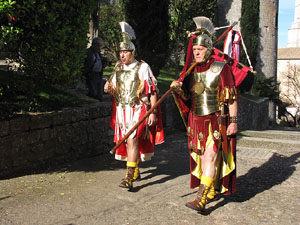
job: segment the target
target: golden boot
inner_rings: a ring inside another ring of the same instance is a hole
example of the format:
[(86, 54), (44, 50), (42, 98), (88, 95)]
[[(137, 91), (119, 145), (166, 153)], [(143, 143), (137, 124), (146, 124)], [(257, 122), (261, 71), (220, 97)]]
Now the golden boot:
[(216, 193), (214, 186), (212, 185), (210, 189), (209, 190), (209, 191), (207, 195), (206, 204), (208, 204), (208, 203), (213, 201), (215, 197)]
[(194, 201), (188, 202), (185, 205), (188, 207), (197, 211), (204, 211), (205, 209), (207, 194), (209, 190), (209, 187), (204, 184), (200, 184), (199, 190), (198, 190), (196, 198)]
[(141, 180), (140, 172), (139, 168), (138, 164), (139, 166), (139, 160), (138, 160), (135, 168), (134, 169), (133, 181), (137, 181)]
[(133, 183), (134, 169), (136, 167), (127, 167), (127, 173), (124, 179), (123, 178), (119, 186), (124, 188), (128, 188), (130, 191), (133, 187)]
[(213, 180), (214, 179), (206, 176), (202, 176), (200, 185), (199, 190), (198, 190), (196, 199), (193, 201), (186, 203), (186, 206), (190, 208), (200, 212), (205, 210), (205, 206), (207, 202), (207, 196), (210, 188), (211, 188)]

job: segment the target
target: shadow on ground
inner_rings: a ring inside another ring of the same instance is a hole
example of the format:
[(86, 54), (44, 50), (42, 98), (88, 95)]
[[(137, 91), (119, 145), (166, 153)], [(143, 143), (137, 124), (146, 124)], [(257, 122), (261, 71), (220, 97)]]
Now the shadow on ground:
[(279, 154), (275, 154), (265, 163), (259, 167), (255, 167), (250, 169), (246, 174), (237, 178), (237, 193), (230, 196), (222, 196), (222, 200), (215, 205), (211, 207), (206, 209), (206, 214), (209, 214), (215, 210), (231, 202), (244, 202), (254, 197), (258, 194), (268, 190), (275, 186), (280, 184), (287, 180), (296, 170), (295, 165), (299, 163), (300, 152), (288, 157)]
[[(142, 172), (142, 180), (150, 180), (154, 177), (160, 175), (166, 175), (162, 178), (136, 187), (133, 191), (137, 192), (141, 189), (147, 186), (164, 183), (164, 182), (189, 173), (189, 158), (187, 146), (187, 138), (184, 132), (180, 131), (165, 135), (165, 142), (155, 146), (155, 154), (152, 159), (152, 160), (140, 163), (140, 167)], [(92, 157), (70, 162), (61, 165), (53, 166), (46, 168), (40, 168), (39, 170), (25, 171), (22, 173), (12, 175), (9, 177), (0, 179), (5, 179), (24, 176), (26, 175), (43, 174), (49, 174), (63, 172), (68, 172), (68, 173), (80, 171), (87, 172), (97, 172), (111, 170), (126, 169), (126, 162), (114, 160), (114, 155), (109, 154), (109, 148), (106, 154), (99, 155)]]

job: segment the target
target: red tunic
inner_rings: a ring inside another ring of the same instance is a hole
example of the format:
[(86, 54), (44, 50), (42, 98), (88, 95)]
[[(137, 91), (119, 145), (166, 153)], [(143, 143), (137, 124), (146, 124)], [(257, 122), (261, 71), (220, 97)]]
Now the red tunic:
[[(138, 126), (137, 131), (135, 137), (139, 139), (139, 146), (140, 160), (145, 161), (150, 159), (154, 153), (154, 145), (159, 144), (164, 142), (164, 133), (162, 121), (161, 110), (158, 106), (156, 117), (157, 118), (156, 125), (153, 127), (149, 128), (147, 124), (147, 118)], [(115, 151), (115, 158), (119, 160), (126, 161), (127, 159), (127, 151), (125, 142)], [(151, 79), (152, 84), (150, 88), (146, 80), (144, 83), (145, 87), (143, 93), (150, 97), (150, 93), (157, 92), (156, 86), (154, 84), (153, 80)], [(113, 130), (115, 130), (116, 118), (116, 103), (114, 98), (113, 101), (112, 111), (110, 125)], [(141, 109), (141, 113), (139, 118), (142, 119), (147, 111), (146, 106), (144, 103)], [(114, 142), (116, 143), (123, 138), (121, 130), (118, 137), (114, 132)], [(125, 109), (124, 112), (125, 114)]]

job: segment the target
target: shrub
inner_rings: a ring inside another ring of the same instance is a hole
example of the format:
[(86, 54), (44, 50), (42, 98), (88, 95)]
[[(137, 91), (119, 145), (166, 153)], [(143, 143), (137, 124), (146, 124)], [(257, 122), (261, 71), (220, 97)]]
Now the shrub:
[(100, 9), (99, 28), (99, 32), (100, 36), (103, 41), (103, 45), (102, 48), (105, 52), (106, 53), (106, 57), (110, 59), (112, 61), (117, 61), (119, 57), (118, 51), (119, 49), (119, 44), (121, 40), (121, 31), (119, 23), (120, 22), (124, 20), (124, 14), (120, 6), (116, 5), (107, 5), (105, 6), (101, 6)]
[(21, 0), (13, 5), (12, 15), (14, 18), (13, 28), (22, 31), (18, 33), (18, 38), (11, 40), (12, 45), (8, 46), (10, 51), (14, 53), (14, 59), (21, 63), (21, 70), (25, 72), (34, 82), (45, 82), (53, 84), (61, 84), (65, 85), (73, 83), (75, 78), (80, 75), (85, 55), (85, 51), (87, 43), (87, 35), (89, 28), (89, 21), (92, 10), (95, 5), (96, 0), (71, 0), (67, 1), (53, 0), (54, 1), (42, 0), (38, 1), (34, 0)]

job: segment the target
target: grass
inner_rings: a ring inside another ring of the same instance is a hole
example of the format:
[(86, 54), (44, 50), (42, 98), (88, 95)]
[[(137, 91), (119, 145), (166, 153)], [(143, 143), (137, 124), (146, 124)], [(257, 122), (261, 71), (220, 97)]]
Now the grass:
[(38, 85), (33, 85), (28, 82), (29, 78), (23, 75), (17, 75), (16, 73), (4, 71), (0, 71), (0, 120), (6, 120), (28, 112), (43, 112), (61, 110), (62, 108), (69, 107), (79, 106), (88, 103), (88, 102), (68, 93), (60, 88), (48, 85), (42, 82)]
[(173, 80), (177, 79), (177, 76), (175, 79), (175, 68), (171, 67), (172, 68), (165, 68), (161, 69), (159, 76), (157, 78), (158, 84), (158, 88), (159, 90), (161, 95), (168, 91)]

